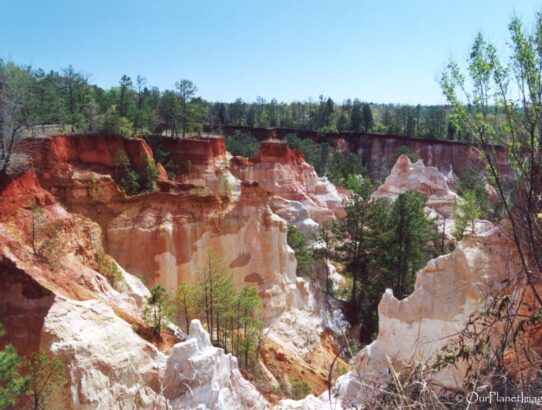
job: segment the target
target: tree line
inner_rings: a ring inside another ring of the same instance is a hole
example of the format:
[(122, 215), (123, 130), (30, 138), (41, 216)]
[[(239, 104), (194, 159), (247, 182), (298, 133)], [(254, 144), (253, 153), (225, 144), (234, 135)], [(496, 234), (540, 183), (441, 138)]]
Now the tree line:
[(470, 140), (450, 114), (447, 106), (431, 106), (369, 103), (356, 99), (350, 99), (337, 103), (329, 97), (320, 96), (317, 100), (282, 102), (257, 97), (253, 103), (238, 99), (233, 102), (217, 102), (207, 101), (197, 94), (197, 86), (189, 80), (183, 78), (176, 82), (173, 88), (162, 90), (149, 84), (146, 78), (138, 74), (135, 79), (123, 74), (116, 86), (104, 88), (90, 82), (89, 77), (71, 66), (47, 72), (0, 59), (0, 111), (2, 156), (9, 152), (9, 145), (24, 128), (59, 124), (65, 132), (107, 132), (131, 135), (165, 134), (176, 137), (185, 137), (191, 133), (201, 132), (205, 123), (215, 124), (242, 125), (257, 127), (286, 127), (322, 131), (370, 131), (420, 137), (465, 140)]

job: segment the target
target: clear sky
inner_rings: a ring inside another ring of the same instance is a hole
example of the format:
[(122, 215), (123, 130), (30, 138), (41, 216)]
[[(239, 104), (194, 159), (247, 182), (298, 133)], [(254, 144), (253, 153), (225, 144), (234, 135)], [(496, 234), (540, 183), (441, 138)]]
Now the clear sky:
[(321, 94), (332, 97), (337, 103), (348, 97), (357, 97), (365, 101), (432, 104), (444, 102), (436, 80), (449, 56), (463, 60), (476, 32), (481, 31), (491, 40), (504, 47), (507, 39), (507, 24), (514, 13), (532, 23), (535, 11), (542, 7), (542, 0), (327, 0), (152, 0), (0, 0), (0, 58), (50, 70), (72, 65), (89, 76), (92, 82), (105, 87), (115, 85), (123, 74), (146, 76), (149, 85), (170, 89), (179, 78), (188, 78), (196, 84), (202, 97), (211, 100), (231, 101), (238, 97), (252, 101), (258, 96), (286, 101), (316, 98)]

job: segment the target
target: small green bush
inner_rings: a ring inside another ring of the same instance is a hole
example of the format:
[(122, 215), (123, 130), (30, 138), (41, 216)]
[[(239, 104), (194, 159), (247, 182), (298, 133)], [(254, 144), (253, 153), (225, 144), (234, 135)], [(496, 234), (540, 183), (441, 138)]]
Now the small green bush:
[(124, 190), (128, 195), (133, 195), (139, 192), (140, 190), (139, 176), (138, 175), (133, 168), (124, 150), (120, 149), (117, 152), (116, 166), (114, 174), (114, 178), (116, 181)]
[(296, 379), (295, 379), (290, 382), (291, 387), (290, 390), (290, 397), (295, 400), (299, 400), (303, 399), (307, 396), (312, 393), (312, 389), (311, 388), (306, 382)]

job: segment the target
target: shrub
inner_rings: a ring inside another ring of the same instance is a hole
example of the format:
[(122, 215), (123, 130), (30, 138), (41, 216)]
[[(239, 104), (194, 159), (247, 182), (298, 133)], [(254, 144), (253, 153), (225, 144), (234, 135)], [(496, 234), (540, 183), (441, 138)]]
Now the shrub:
[(157, 180), (159, 173), (158, 169), (154, 161), (147, 155), (146, 160), (146, 165), (144, 177), (144, 189), (147, 191), (153, 192), (157, 190), (158, 187)]
[(295, 379), (290, 382), (291, 387), (290, 390), (290, 397), (295, 400), (299, 400), (303, 399), (307, 396), (312, 393), (312, 389), (311, 388), (306, 382), (296, 379)]
[(116, 167), (114, 175), (114, 178), (116, 181), (124, 190), (128, 195), (133, 195), (139, 192), (140, 190), (139, 176), (138, 175), (133, 168), (124, 150), (120, 149), (117, 152)]
[(310, 255), (307, 248), (306, 244), (306, 240), (302, 233), (298, 229), (293, 226), (289, 226), (287, 233), (287, 242), (290, 247), (294, 250), (297, 262), (297, 273), (304, 273), (309, 268), (310, 264)]

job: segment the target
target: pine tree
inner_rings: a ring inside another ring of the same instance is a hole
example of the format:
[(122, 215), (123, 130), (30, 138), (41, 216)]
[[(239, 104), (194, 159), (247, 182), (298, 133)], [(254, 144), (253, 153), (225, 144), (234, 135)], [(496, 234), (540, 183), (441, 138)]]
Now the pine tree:
[(353, 103), (351, 117), (351, 121), (350, 126), (351, 130), (356, 131), (360, 131), (362, 127), (363, 120), (362, 111), (362, 106), (361, 102), (357, 99), (355, 99)]
[[(15, 403), (18, 397), (25, 393), (29, 380), (27, 376), (22, 376), (20, 371), (22, 360), (14, 348), (11, 344), (7, 344), (2, 351), (0, 349), (0, 410), (7, 410)], [(4, 328), (0, 323), (0, 338), (4, 337)]]
[(470, 190), (465, 190), (462, 197), (459, 197), (454, 200), (453, 208), (454, 228), (454, 235), (455, 239), (460, 240), (463, 236), (466, 229), (470, 227), (473, 234), (475, 231), (475, 222), (481, 217), (481, 209), (475, 192)]
[(29, 377), (29, 395), (31, 396), (34, 410), (38, 410), (50, 408), (50, 402), (59, 389), (64, 386), (67, 382), (64, 365), (58, 357), (52, 356), (40, 350), (32, 354), (27, 360), (26, 358), (24, 367)]
[(370, 131), (373, 128), (374, 124), (372, 112), (370, 107), (368, 103), (364, 103), (366, 104), (363, 104), (362, 114), (362, 118), (363, 130), (366, 132)]
[(186, 327), (186, 332), (188, 335), (191, 318), (193, 317), (196, 308), (195, 291), (194, 287), (185, 282), (183, 282), (178, 288), (175, 294), (175, 302), (177, 311), (184, 319)]
[(174, 310), (169, 297), (165, 289), (160, 285), (155, 285), (150, 292), (150, 296), (146, 298), (143, 315), (148, 324), (152, 327), (156, 336), (160, 336), (161, 329), (171, 318), (173, 316)]
[(400, 194), (394, 203), (389, 221), (389, 241), (386, 248), (389, 254), (389, 262), (395, 274), (394, 294), (401, 299), (410, 293), (413, 289), (416, 271), (422, 267), (427, 258), (427, 244), (434, 236), (434, 226), (433, 221), (429, 220), (425, 213), (425, 197), (420, 192), (408, 191)]

